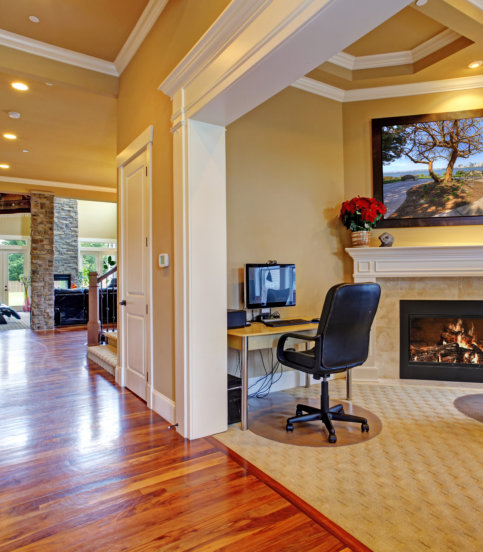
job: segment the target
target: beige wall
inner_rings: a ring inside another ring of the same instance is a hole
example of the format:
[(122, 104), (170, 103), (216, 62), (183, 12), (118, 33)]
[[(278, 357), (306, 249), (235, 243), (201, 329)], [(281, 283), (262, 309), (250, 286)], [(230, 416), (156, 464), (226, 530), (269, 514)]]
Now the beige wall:
[(23, 217), (0, 217), (0, 236), (4, 235), (17, 236), (21, 236), (30, 237), (30, 230), (31, 218), (30, 216), (26, 217), (22, 216)]
[(78, 201), (79, 238), (90, 238), (117, 239), (117, 204), (113, 203), (86, 201)]
[[(158, 90), (159, 86), (228, 5), (231, 0), (211, 0), (204, 2), (197, 0), (170, 0), (166, 7), (121, 77), (118, 104), (118, 153), (137, 138), (150, 125), (154, 125), (153, 160), (153, 250), (155, 259), (160, 252), (172, 253), (173, 235), (172, 231), (173, 141), (170, 133), (172, 108), (170, 99)], [(174, 399), (173, 332), (173, 289), (172, 268), (161, 269), (155, 265), (153, 269), (154, 349), (154, 388), (169, 398)]]
[[(371, 120), (375, 118), (442, 112), (458, 111), (481, 108), (483, 100), (483, 89), (470, 90), (359, 102), (343, 103), (343, 116), (345, 199), (360, 195), (373, 196), (372, 177)], [(438, 227), (377, 229), (372, 232), (372, 245), (380, 245), (378, 237), (385, 229), (395, 236), (395, 246), (453, 245), (464, 244), (482, 244), (483, 230), (481, 226), (440, 226)], [(352, 273), (352, 263), (347, 255), (344, 264), (345, 277), (349, 278)], [(349, 245), (350, 238), (349, 231), (341, 230), (345, 246)]]
[[(297, 267), (297, 307), (278, 309), (282, 316), (320, 316), (323, 302), (328, 288), (342, 280), (342, 256), (337, 217), (340, 204), (344, 198), (342, 116), (342, 104), (331, 100), (289, 87), (230, 125), (226, 137), (227, 163), (228, 302), (228, 308), (242, 308), (241, 290), (244, 263), (274, 261), (295, 263)], [(260, 372), (251, 361), (252, 369), (250, 375)]]

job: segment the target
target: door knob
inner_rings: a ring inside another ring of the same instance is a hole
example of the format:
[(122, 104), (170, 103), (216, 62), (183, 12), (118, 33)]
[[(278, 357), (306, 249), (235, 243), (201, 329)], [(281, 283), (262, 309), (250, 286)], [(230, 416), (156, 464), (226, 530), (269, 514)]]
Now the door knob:
[(126, 306), (127, 302), (126, 304), (126, 300), (123, 300), (119, 302), (119, 305), (124, 306)]

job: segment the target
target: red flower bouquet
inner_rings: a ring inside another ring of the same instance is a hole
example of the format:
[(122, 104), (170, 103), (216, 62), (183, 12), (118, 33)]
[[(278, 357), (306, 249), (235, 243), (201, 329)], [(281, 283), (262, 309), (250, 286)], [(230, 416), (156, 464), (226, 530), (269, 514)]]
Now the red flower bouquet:
[(345, 201), (342, 205), (340, 213), (340, 217), (345, 227), (353, 232), (368, 231), (376, 226), (377, 221), (385, 214), (387, 210), (383, 203), (371, 198), (361, 197), (359, 196), (349, 201)]

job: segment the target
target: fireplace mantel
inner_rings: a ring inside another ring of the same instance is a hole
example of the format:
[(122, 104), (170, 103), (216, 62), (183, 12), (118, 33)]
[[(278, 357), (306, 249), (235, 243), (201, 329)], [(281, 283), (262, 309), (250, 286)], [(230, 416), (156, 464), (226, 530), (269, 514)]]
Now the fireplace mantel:
[(444, 277), (467, 276), (483, 276), (483, 245), (461, 245), (456, 246), (437, 246), (348, 248), (344, 250), (354, 259), (354, 282), (361, 282), (374, 281), (378, 278), (390, 277), (394, 278), (401, 277)]

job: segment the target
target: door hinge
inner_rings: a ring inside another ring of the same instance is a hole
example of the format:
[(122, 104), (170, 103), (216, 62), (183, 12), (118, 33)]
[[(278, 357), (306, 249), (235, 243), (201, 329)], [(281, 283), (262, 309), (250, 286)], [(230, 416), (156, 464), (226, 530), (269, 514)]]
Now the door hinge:
[(148, 174), (148, 169), (146, 166), (146, 177)]
[(146, 305), (146, 314), (148, 314), (148, 305)]
[(147, 378), (147, 382), (149, 382), (149, 373), (146, 374)]
[(148, 247), (148, 239), (146, 236), (146, 247)]

